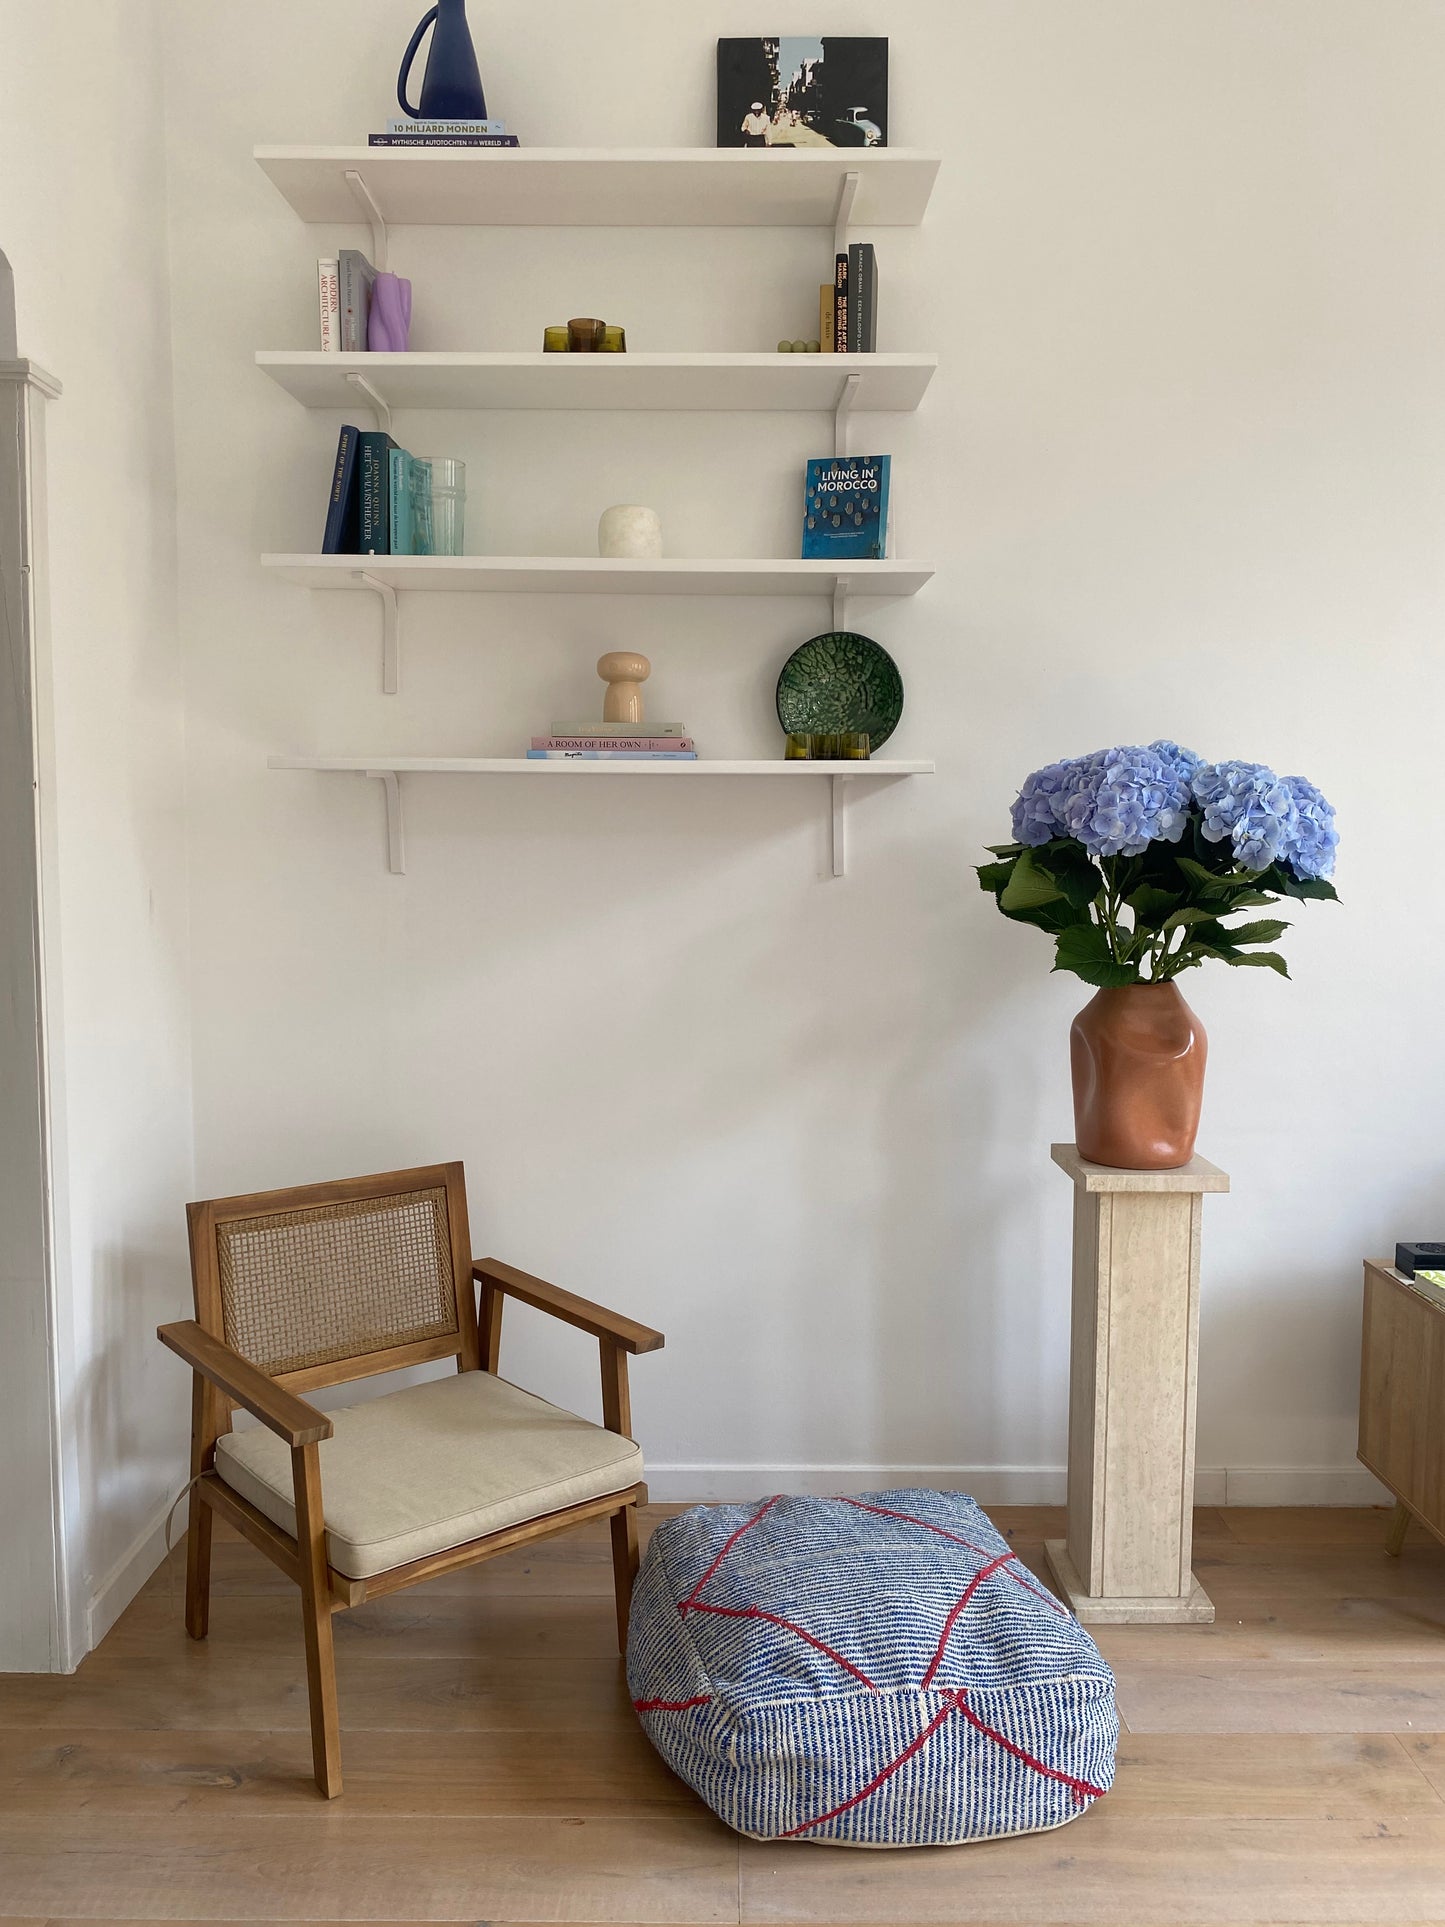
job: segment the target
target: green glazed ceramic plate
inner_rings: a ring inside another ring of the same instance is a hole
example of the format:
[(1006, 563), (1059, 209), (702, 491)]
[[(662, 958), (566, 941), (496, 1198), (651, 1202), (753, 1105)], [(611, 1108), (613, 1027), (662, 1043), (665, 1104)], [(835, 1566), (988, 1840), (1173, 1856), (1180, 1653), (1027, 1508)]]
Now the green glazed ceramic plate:
[(875, 754), (896, 729), (903, 708), (903, 684), (895, 662), (881, 646), (859, 633), (831, 632), (816, 636), (796, 649), (781, 669), (775, 703), (780, 724), (786, 733), (867, 732), (871, 751)]

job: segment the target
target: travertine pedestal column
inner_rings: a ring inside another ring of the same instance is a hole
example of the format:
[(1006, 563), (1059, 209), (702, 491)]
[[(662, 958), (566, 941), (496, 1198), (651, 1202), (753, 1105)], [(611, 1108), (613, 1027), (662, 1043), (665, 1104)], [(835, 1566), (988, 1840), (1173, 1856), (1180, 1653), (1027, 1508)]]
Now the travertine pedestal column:
[(1048, 1562), (1061, 1595), (1083, 1622), (1210, 1622), (1215, 1608), (1191, 1571), (1200, 1235), (1203, 1193), (1228, 1191), (1228, 1175), (1198, 1156), (1178, 1170), (1135, 1171), (1090, 1164), (1069, 1144), (1052, 1146), (1052, 1158), (1075, 1182), (1067, 1540), (1046, 1542)]

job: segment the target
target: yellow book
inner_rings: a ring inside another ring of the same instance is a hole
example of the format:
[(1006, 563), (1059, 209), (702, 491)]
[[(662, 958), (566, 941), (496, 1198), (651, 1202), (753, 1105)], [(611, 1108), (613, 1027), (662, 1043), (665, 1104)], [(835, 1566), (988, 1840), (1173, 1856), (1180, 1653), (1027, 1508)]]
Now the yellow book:
[(819, 298), (819, 338), (822, 353), (835, 353), (835, 289), (832, 283), (820, 285)]

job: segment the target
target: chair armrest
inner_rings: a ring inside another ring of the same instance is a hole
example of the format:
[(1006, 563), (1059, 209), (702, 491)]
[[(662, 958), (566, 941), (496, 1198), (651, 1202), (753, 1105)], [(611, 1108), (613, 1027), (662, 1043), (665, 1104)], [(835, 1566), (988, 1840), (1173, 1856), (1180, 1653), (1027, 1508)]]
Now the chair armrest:
[(294, 1448), (332, 1437), (333, 1426), (328, 1416), (276, 1383), (251, 1362), (200, 1327), (193, 1319), (157, 1327), (159, 1340)]
[(473, 1280), (484, 1280), (502, 1292), (602, 1339), (613, 1342), (629, 1353), (639, 1354), (661, 1349), (665, 1342), (664, 1334), (497, 1260), (490, 1258), (473, 1262)]

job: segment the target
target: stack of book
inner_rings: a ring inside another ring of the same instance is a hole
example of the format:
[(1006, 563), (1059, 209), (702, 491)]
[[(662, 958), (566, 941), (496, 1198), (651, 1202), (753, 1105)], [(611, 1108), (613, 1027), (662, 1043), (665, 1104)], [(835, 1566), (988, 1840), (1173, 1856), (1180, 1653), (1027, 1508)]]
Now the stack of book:
[(342, 249), (337, 256), (318, 258), (317, 267), (321, 350), (328, 352), (359, 352), (367, 350), (371, 295), (377, 272), (367, 257), (356, 249)]
[(431, 465), (401, 448), (390, 435), (346, 425), (341, 428), (333, 471), (322, 548), (324, 554), (419, 555), (432, 554)]
[(835, 257), (835, 281), (820, 288), (820, 336), (823, 352), (877, 352), (877, 256), (871, 243), (854, 244)]
[(526, 756), (533, 760), (688, 762), (698, 760), (694, 742), (681, 724), (653, 725), (603, 723), (599, 724), (556, 724), (550, 734), (535, 736)]
[(481, 148), (514, 148), (520, 145), (517, 136), (507, 134), (504, 121), (492, 119), (430, 119), (394, 118), (389, 121), (386, 133), (369, 135), (368, 142), (370, 146), (406, 148), (432, 147)]

